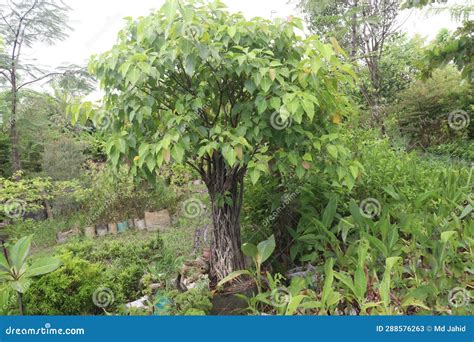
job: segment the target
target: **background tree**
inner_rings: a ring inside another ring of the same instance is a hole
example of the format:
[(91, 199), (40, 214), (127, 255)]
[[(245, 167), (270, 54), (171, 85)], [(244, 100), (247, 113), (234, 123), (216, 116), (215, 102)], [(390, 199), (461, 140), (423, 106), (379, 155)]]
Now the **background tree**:
[[(233, 271), (244, 268), (244, 263), (241, 251), (240, 218), (244, 187), (244, 178), (247, 174), (254, 184), (270, 168), (283, 171), (288, 170), (302, 177), (311, 166), (311, 153), (327, 147), (319, 139), (323, 136), (330, 141), (326, 134), (350, 109), (346, 97), (340, 93), (343, 86), (353, 81), (353, 72), (349, 65), (341, 63), (331, 44), (324, 44), (314, 36), (303, 39), (294, 33), (295, 28), (301, 28), (300, 20), (270, 21), (259, 18), (248, 20), (241, 14), (230, 14), (224, 10), (225, 6), (219, 1), (208, 3), (200, 1), (168, 1), (159, 11), (150, 16), (129, 21), (112, 50), (91, 60), (90, 68), (100, 81), (105, 93), (103, 110), (113, 129), (107, 145), (107, 151), (113, 164), (118, 165), (120, 161), (128, 163), (132, 175), (148, 174), (153, 175), (157, 168), (170, 161), (186, 163), (197, 171), (207, 186), (212, 204), (213, 236), (211, 251), (211, 277), (218, 281)], [(91, 102), (72, 108), (76, 118), (85, 121), (88, 116), (102, 117), (94, 113)], [(327, 144), (329, 154), (337, 157), (338, 149), (335, 144)]]
[(6, 83), (10, 91), (10, 110), (9, 125), (11, 145), (11, 160), (13, 172), (21, 169), (21, 164), (19, 148), (19, 134), (16, 123), (18, 111), (19, 92), (26, 87), (34, 84), (58, 73), (49, 73), (41, 69), (37, 65), (29, 63), (23, 56), (23, 52), (37, 42), (49, 44), (65, 39), (70, 28), (66, 23), (68, 8), (63, 3), (52, 0), (21, 0), (16, 2), (11, 1), (6, 5), (2, 5), (0, 15), (0, 34), (4, 37), (5, 51), (0, 54), (0, 75)]

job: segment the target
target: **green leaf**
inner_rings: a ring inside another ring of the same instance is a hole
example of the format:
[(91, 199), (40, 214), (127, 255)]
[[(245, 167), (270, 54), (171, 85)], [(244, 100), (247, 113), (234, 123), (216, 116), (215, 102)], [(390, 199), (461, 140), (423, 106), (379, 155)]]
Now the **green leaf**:
[(233, 38), (235, 36), (236, 32), (236, 26), (233, 25), (227, 28), (229, 29), (227, 30), (230, 37)]
[(22, 278), (22, 279), (10, 282), (10, 286), (16, 291), (21, 293), (25, 293), (30, 283), (28, 279), (26, 278)]
[(222, 154), (229, 165), (232, 166), (235, 164), (236, 160), (237, 160), (235, 151), (234, 150), (231, 146), (227, 145), (222, 148)]
[(60, 259), (52, 257), (44, 257), (36, 260), (35, 260), (25, 273), (26, 278), (27, 277), (32, 277), (41, 275), (52, 272), (53, 271), (57, 269), (61, 264), (61, 263)]
[(308, 116), (310, 120), (312, 120), (314, 116), (314, 105), (312, 102), (312, 101), (305, 99), (302, 103), (303, 108)]
[(258, 251), (257, 246), (251, 243), (244, 243), (241, 248), (244, 254), (245, 255), (253, 258), (257, 255)]
[(307, 296), (301, 295), (295, 295), (297, 296), (292, 296), (287, 306), (286, 310), (285, 315), (293, 315), (297, 310), (300, 304), (306, 297)]
[(231, 273), (220, 281), (218, 282), (217, 287), (219, 287), (233, 280), (234, 279), (243, 275), (249, 275), (250, 277), (251, 273), (247, 270), (239, 270)]
[(340, 281), (347, 287), (348, 287), (355, 296), (357, 296), (357, 291), (355, 288), (352, 278), (348, 275), (342, 272), (334, 272), (334, 277)]
[(332, 287), (334, 276), (333, 266), (334, 264), (334, 259), (330, 258), (326, 261), (326, 262), (324, 266), (325, 272), (325, 276), (323, 288), (321, 295), (321, 302), (325, 305), (327, 304), (329, 296), (332, 291)]
[(250, 179), (252, 183), (253, 184), (255, 185), (258, 181), (260, 177), (261, 174), (259, 170), (255, 168), (254, 168), (249, 171), (249, 173)]
[(274, 235), (272, 234), (267, 240), (260, 242), (257, 246), (260, 262), (261, 263), (265, 262), (271, 255), (276, 247)]
[(328, 145), (327, 148), (328, 153), (335, 159), (337, 159), (338, 155), (338, 151), (336, 147), (337, 146), (332, 145)]
[(12, 248), (10, 249), (10, 253), (9, 257), (13, 266), (15, 267), (17, 271), (21, 269), (29, 253), (31, 242), (33, 236), (31, 235), (22, 238), (16, 242)]
[(444, 231), (446, 232), (442, 232), (440, 238), (442, 243), (447, 243), (452, 237), (456, 235), (456, 231)]
[(188, 55), (185, 59), (184, 67), (186, 74), (190, 75), (188, 76), (193, 76), (194, 74), (196, 62), (195, 57), (192, 55)]
[(367, 281), (365, 273), (363, 269), (359, 267), (355, 270), (354, 279), (355, 293), (360, 302), (361, 301), (362, 301), (365, 296), (365, 295), (367, 288)]
[(322, 219), (322, 223), (326, 228), (330, 228), (333, 222), (336, 213), (337, 205), (337, 196), (332, 196), (324, 211)]
[(10, 271), (10, 266), (3, 253), (3, 252), (0, 251), (0, 273), (7, 272), (5, 273), (9, 273)]

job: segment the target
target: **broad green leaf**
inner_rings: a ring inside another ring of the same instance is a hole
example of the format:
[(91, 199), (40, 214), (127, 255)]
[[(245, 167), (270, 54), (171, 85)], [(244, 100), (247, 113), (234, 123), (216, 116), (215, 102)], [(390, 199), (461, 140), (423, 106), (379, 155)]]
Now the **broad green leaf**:
[(442, 243), (447, 243), (452, 237), (456, 235), (456, 231), (444, 231), (446, 232), (442, 232), (440, 238)]
[(17, 269), (15, 270), (20, 270), (26, 259), (29, 253), (31, 242), (33, 236), (31, 235), (22, 238), (16, 242), (10, 250), (9, 258), (10, 258), (12, 265)]
[(330, 228), (334, 220), (335, 214), (336, 214), (337, 204), (337, 196), (332, 196), (324, 211), (322, 219), (322, 223), (326, 228)]
[(271, 255), (276, 247), (274, 235), (271, 235), (267, 240), (260, 242), (257, 246), (260, 262), (261, 263), (265, 262)]
[(285, 315), (293, 315), (297, 310), (300, 304), (305, 297), (306, 299), (306, 296), (302, 295), (295, 295), (297, 296), (292, 296), (287, 306), (286, 310)]
[(237, 160), (235, 151), (234, 150), (231, 146), (227, 145), (222, 148), (222, 154), (227, 162), (230, 166), (233, 166)]
[(244, 254), (245, 255), (253, 258), (257, 255), (258, 251), (257, 246), (251, 243), (244, 243), (241, 248)]
[(26, 276), (24, 277), (32, 277), (41, 275), (52, 272), (53, 271), (57, 269), (61, 264), (61, 263), (60, 259), (52, 257), (43, 257), (45, 258), (40, 258), (35, 260), (32, 264), (27, 270), (24, 275)]
[(365, 297), (365, 295), (367, 288), (367, 281), (365, 273), (363, 269), (359, 267), (358, 267), (355, 272), (354, 277), (354, 284), (356, 292), (357, 293), (355, 293), (358, 299), (361, 300)]
[(332, 145), (328, 145), (327, 148), (328, 153), (335, 159), (339, 158), (338, 157), (338, 151), (336, 147), (337, 146)]

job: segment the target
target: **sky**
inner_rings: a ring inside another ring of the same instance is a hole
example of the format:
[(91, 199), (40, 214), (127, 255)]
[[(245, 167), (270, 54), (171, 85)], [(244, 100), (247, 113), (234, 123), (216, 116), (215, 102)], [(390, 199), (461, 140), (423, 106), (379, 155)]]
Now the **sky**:
[[(104, 52), (111, 48), (115, 41), (117, 33), (124, 25), (123, 17), (135, 17), (147, 15), (154, 8), (159, 8), (165, 0), (62, 0), (71, 7), (70, 18), (70, 25), (73, 29), (68, 39), (53, 46), (38, 45), (25, 52), (29, 59), (35, 59), (40, 66), (50, 67), (70, 64), (85, 65), (92, 54)], [(268, 18), (294, 16), (302, 16), (295, 8), (295, 0), (291, 3), (287, 0), (223, 0), (231, 12), (240, 11), (250, 18), (256, 16)], [(451, 29), (456, 28), (457, 24), (451, 20), (448, 13), (431, 16), (426, 16), (418, 10), (406, 10), (399, 16), (403, 29), (411, 35), (420, 34), (432, 39), (440, 29), (445, 27)], [(10, 0), (0, 0), (1, 2)]]

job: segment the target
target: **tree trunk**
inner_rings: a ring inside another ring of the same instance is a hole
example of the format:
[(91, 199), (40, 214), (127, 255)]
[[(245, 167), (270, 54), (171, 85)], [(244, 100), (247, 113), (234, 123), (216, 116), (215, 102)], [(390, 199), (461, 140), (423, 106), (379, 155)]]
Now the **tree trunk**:
[(243, 179), (246, 171), (245, 167), (231, 167), (225, 164), (224, 158), (218, 153), (214, 153), (214, 156), (208, 160), (208, 165), (207, 174), (204, 180), (208, 188), (211, 200), (212, 208), (213, 229), (211, 247), (210, 271), (211, 281), (219, 281), (232, 272), (237, 270), (244, 269), (245, 265), (243, 255), (241, 251), (240, 214), (243, 198)]
[(351, 48), (350, 55), (351, 59), (354, 59), (357, 53), (357, 40), (358, 42), (357, 35), (357, 14), (356, 9), (358, 5), (358, 0), (355, 0), (353, 4), (353, 8), (352, 9), (353, 11), (351, 21)]
[(19, 141), (19, 133), (16, 124), (17, 116), (18, 94), (16, 80), (16, 70), (13, 64), (11, 75), (11, 83), (12, 85), (11, 90), (12, 94), (11, 105), (10, 130), (11, 150), (12, 169), (12, 173), (21, 170), (21, 162), (18, 149)]

